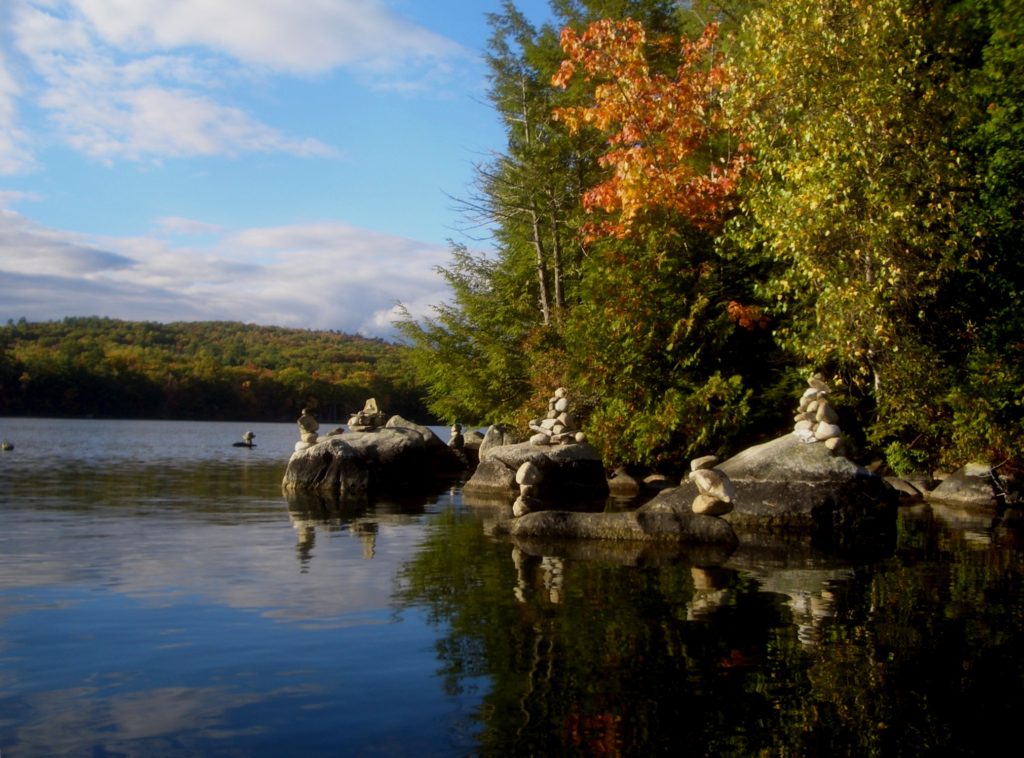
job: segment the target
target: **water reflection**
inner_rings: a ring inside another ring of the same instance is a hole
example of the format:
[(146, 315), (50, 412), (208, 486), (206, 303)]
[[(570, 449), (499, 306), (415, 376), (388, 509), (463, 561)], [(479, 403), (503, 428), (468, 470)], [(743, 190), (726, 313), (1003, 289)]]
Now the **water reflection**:
[(1024, 667), (1019, 646), (1024, 640), (1021, 552), (983, 548), (972, 531), (952, 532), (928, 511), (908, 509), (900, 516), (900, 542), (860, 561), (778, 543), (742, 548), (732, 555), (697, 554), (665, 547), (494, 541), (465, 516), (434, 519), (423, 548), (402, 571), (404, 603), (428, 606), (443, 638), (436, 647), (449, 690), (457, 690), (464, 679), (485, 676), (492, 682), (480, 711), (483, 754), (646, 754), (670, 751), (705, 754), (931, 754), (940, 749), (974, 754), (980, 744), (992, 744), (991, 732), (979, 736), (974, 722), (984, 714), (985, 727), (1006, 733), (993, 716), (1024, 704), (1018, 684)]
[[(113, 426), (116, 437), (53, 466), (46, 450), (22, 444), (0, 467), (0, 750), (9, 755), (364, 755), (369, 753), (456, 755), (907, 755), (984, 754), (1010, 738), (1024, 695), (1024, 554), (1009, 514), (954, 513), (929, 506), (901, 508), (895, 545), (883, 539), (874, 554), (837, 556), (770, 541), (729, 551), (651, 544), (511, 540), (494, 535), (509, 505), (466, 507), (456, 486), (418, 499), (355, 503), (281, 494), (282, 461), (255, 457), (276, 444), (269, 430), (255, 429), (265, 447), (196, 460), (193, 425), (161, 427), (163, 456), (177, 445), (186, 452), (173, 464), (133, 459), (124, 427)], [(233, 442), (239, 431), (232, 425), (215, 436)], [(287, 424), (281, 446), (291, 445), (295, 430)]]

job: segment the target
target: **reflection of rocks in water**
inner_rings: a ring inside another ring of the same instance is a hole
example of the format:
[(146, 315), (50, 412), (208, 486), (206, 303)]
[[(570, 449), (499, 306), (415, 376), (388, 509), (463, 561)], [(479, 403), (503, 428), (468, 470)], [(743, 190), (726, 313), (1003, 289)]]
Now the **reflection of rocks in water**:
[(375, 521), (356, 521), (351, 524), (351, 529), (354, 534), (358, 536), (362, 545), (362, 556), (365, 561), (373, 558), (375, 554), (376, 542), (376, 538), (379, 531), (379, 524)]
[(951, 503), (929, 502), (933, 517), (951, 530), (961, 533), (966, 541), (980, 548), (986, 548), (991, 545), (993, 532), (998, 524), (994, 509), (980, 509)]
[(375, 557), (377, 537), (381, 524), (410, 524), (425, 512), (426, 501), (422, 498), (357, 501), (338, 498), (312, 491), (285, 490), (284, 494), (288, 507), (290, 520), (297, 533), (296, 550), (303, 573), (307, 572), (313, 555), (317, 531), (332, 532), (348, 531), (358, 538), (362, 544), (362, 556), (365, 561)]
[(297, 539), (296, 552), (300, 562), (300, 573), (308, 573), (309, 567), (312, 557), (312, 551), (315, 546), (316, 528), (314, 525), (307, 523), (295, 523), (293, 520), (293, 525), (296, 531)]
[(552, 556), (537, 557), (524, 552), (517, 546), (512, 547), (512, 560), (516, 570), (517, 578), (513, 593), (518, 602), (525, 603), (538, 587), (538, 576), (540, 585), (544, 588), (546, 599), (553, 604), (560, 604), (562, 599), (564, 564), (560, 558)]
[(733, 597), (732, 585), (735, 572), (720, 568), (694, 566), (691, 570), (691, 576), (694, 586), (694, 593), (687, 609), (687, 620), (691, 621), (700, 619), (722, 606), (729, 604)]
[(543, 582), (548, 594), (549, 599), (553, 604), (557, 604), (561, 602), (561, 593), (562, 589), (564, 565), (560, 558), (549, 556), (545, 556), (541, 561), (541, 568), (543, 575)]
[(793, 621), (797, 628), (797, 636), (802, 644), (810, 648), (819, 642), (823, 623), (835, 615), (835, 597), (832, 589), (835, 584), (850, 581), (854, 576), (853, 568), (836, 566), (771, 568), (764, 564), (759, 568), (742, 571), (757, 580), (762, 592), (782, 595), (793, 616)]

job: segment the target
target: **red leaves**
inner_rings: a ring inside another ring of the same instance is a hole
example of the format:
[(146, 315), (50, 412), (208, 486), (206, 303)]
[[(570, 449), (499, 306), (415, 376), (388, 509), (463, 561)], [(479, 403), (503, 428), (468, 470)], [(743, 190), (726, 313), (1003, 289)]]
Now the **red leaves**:
[(600, 210), (617, 217), (591, 227), (591, 236), (606, 234), (622, 237), (630, 234), (637, 219), (648, 209), (662, 208), (676, 211), (700, 229), (713, 232), (719, 229), (747, 157), (739, 146), (711, 161), (712, 146), (735, 142), (721, 112), (719, 101), (722, 91), (731, 86), (732, 74), (714, 48), (718, 25), (710, 24), (696, 41), (682, 40), (679, 49), (679, 65), (673, 77), (651, 72), (646, 55), (648, 43), (643, 26), (633, 20), (617, 21), (605, 19), (592, 24), (581, 34), (567, 27), (560, 36), (566, 56), (552, 84), (565, 87), (577, 73), (594, 86), (594, 105), (558, 108), (554, 115), (574, 133), (588, 126), (606, 132), (608, 149), (600, 159), (600, 164), (613, 170), (611, 176), (585, 193), (581, 201), (588, 211)]
[(751, 331), (758, 329), (768, 329), (770, 325), (770, 320), (768, 316), (763, 313), (762, 309), (758, 306), (748, 305), (744, 305), (736, 301), (730, 301), (727, 306), (727, 314), (730, 319), (741, 327)]

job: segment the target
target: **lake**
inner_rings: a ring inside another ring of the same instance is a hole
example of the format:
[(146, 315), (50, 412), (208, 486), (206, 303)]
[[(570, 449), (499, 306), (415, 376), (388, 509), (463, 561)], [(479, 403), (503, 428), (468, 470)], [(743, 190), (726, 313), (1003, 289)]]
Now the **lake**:
[[(464, 503), (458, 485), (423, 498), (342, 506), (286, 500), (279, 485), (298, 432), (294, 424), (201, 423), (0, 418), (0, 436), (16, 446), (0, 454), (0, 756), (644, 755), (989, 755), (1016, 741), (1015, 719), (1024, 707), (1024, 552), (1015, 533), (993, 528), (992, 516), (919, 505), (900, 509), (896, 545), (869, 557), (827, 555), (799, 547), (738, 551), (723, 562), (695, 553), (571, 545), (525, 549), (490, 534), (501, 509)], [(257, 435), (253, 449), (232, 447), (248, 429)]]

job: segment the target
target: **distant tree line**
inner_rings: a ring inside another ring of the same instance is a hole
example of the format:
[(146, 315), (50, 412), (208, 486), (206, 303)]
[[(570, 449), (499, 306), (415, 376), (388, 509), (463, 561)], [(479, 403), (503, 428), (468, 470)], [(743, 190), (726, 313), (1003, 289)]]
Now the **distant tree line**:
[(331, 331), (313, 331), (228, 322), (184, 322), (165, 324), (89, 317), (33, 324), (23, 319), (0, 327), (0, 415), (77, 417), (277, 421), (294, 420), (304, 406), (314, 407), (321, 420), (344, 421), (370, 397), (375, 397), (381, 409), (427, 423), (434, 420), (421, 401), (422, 391), (403, 367), (402, 347), (379, 339), (369, 339)]

